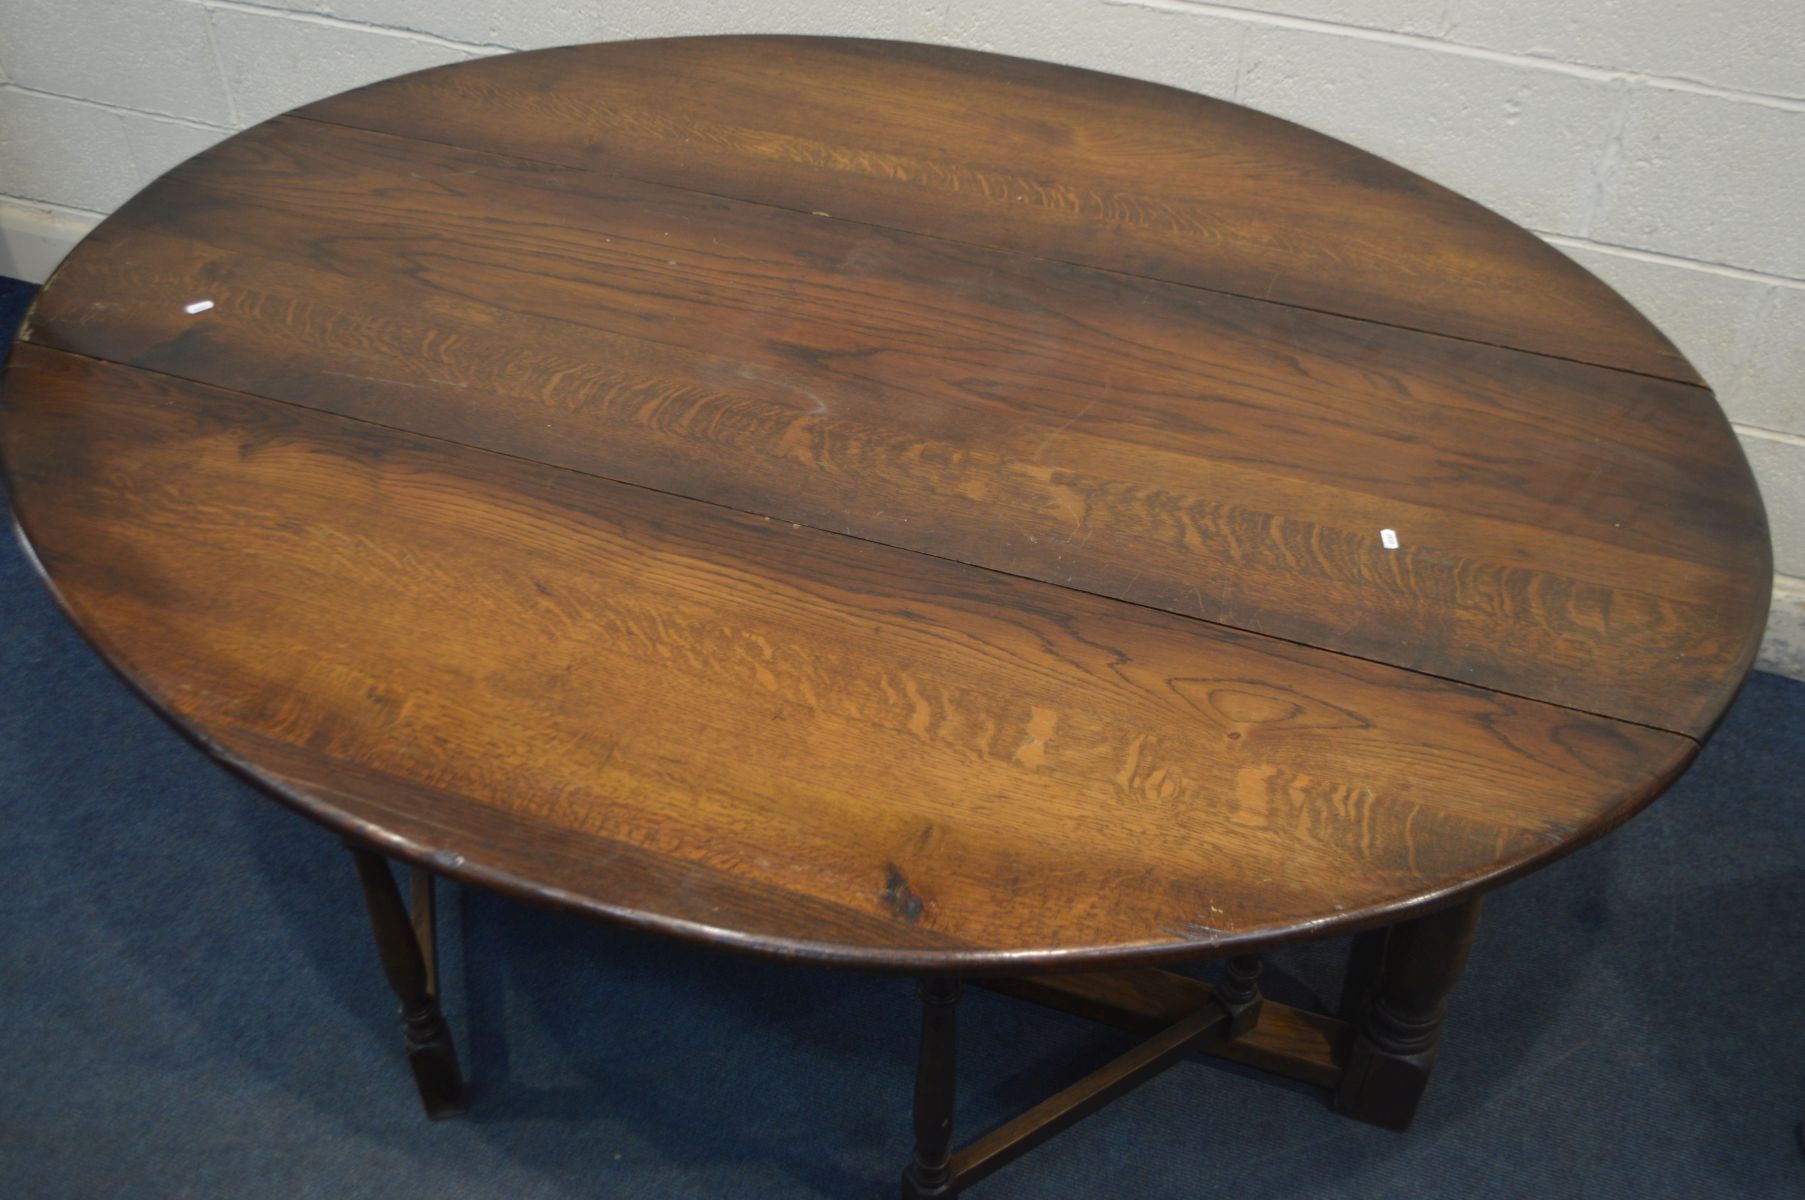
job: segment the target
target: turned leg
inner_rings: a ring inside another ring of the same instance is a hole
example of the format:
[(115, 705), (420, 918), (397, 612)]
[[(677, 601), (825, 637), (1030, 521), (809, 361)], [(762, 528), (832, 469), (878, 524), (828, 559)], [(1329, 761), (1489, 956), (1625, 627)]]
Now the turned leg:
[(1408, 1128), (1428, 1082), (1449, 993), (1465, 965), (1481, 904), (1476, 899), (1396, 925), (1390, 930), (1369, 1005), (1362, 1020), (1334, 1099), (1336, 1109), (1363, 1121), (1398, 1130)]
[(382, 964), (388, 980), (400, 1002), (407, 1057), (428, 1118), (439, 1119), (464, 1113), (466, 1107), (457, 1059), (448, 1028), (440, 1010), (437, 989), (432, 880), (430, 874), (416, 870), (411, 886), (415, 909), (410, 919), (386, 858), (370, 850), (347, 844), (356, 865)]
[(1228, 962), (1223, 980), (1217, 985), (1214, 994), (1216, 1000), (1228, 1014), (1229, 1019), (1223, 1035), (1229, 1039), (1238, 1037), (1252, 1029), (1259, 1019), (1262, 1002), (1259, 986), (1262, 958), (1257, 953), (1233, 956)]
[(950, 1159), (955, 1105), (956, 1064), (955, 1059), (956, 1006), (963, 989), (961, 980), (937, 977), (922, 980), (919, 990), (922, 1007), (922, 1032), (914, 1095), (913, 1120), (916, 1143), (912, 1160), (903, 1175), (901, 1193), (903, 1200), (923, 1200), (953, 1196)]

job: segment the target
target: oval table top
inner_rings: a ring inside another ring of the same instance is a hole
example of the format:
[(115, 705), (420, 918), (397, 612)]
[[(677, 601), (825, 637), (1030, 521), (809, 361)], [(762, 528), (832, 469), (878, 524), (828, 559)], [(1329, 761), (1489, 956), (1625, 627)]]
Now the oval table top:
[(2, 453), (21, 532), (72, 620), (136, 688), (211, 752), (326, 824), (453, 876), (659, 930), (782, 956), (913, 971), (1007, 972), (1195, 956), (1396, 919), (1516, 876), (1622, 822), (1682, 772), (1750, 669), (1771, 573), (1764, 510), (1714, 396), (1670, 343), (1611, 290), (1536, 238), (1470, 201), (1348, 145), (1228, 103), (1113, 76), (953, 49), (835, 39), (724, 37), (594, 45), (516, 54), (426, 71), (337, 96), (259, 125), (173, 169), (78, 247), (37, 300), (5, 373)]

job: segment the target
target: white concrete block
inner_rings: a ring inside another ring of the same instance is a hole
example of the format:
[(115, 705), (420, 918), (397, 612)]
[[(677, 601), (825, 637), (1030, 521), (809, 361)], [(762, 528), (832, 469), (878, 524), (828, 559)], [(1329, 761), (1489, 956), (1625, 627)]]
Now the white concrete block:
[(1775, 286), (1757, 319), (1742, 375), (1737, 379), (1738, 407), (1733, 416), (1747, 424), (1805, 437), (1805, 289)]
[(176, 165), (230, 135), (229, 131), (200, 128), (136, 113), (120, 113), (116, 116), (123, 126), (140, 187), (148, 184)]
[(427, 34), (453, 40), (522, 49), (596, 41), (600, 36), (602, 0), (534, 0), (530, 3), (509, 0), (257, 0), (264, 6), (336, 17), (350, 21)]
[(66, 255), (99, 221), (99, 217), (52, 210), (40, 205), (0, 197), (0, 275), (37, 283), (43, 282)]
[(715, 0), (612, 0), (604, 6), (599, 40), (735, 33), (783, 33), (880, 38), (895, 37), (898, 22), (895, 0), (763, 0), (758, 5), (722, 4)]
[(1805, 112), (1782, 110), (1755, 103), (1647, 86), (1634, 87), (1620, 144), (1607, 169), (1590, 235), (1591, 239), (1794, 278), (1805, 278), (1805, 152)]
[(948, 21), (952, 0), (896, 0), (895, 23), (891, 36), (901, 40), (931, 43), (940, 43), (946, 41), (944, 32)]
[(0, 4), (0, 63), (11, 81), (23, 87), (223, 125), (231, 123), (224, 85), (208, 35), (206, 11), (198, 5), (164, 0), (7, 0)]
[(385, 78), (436, 65), (473, 57), (465, 52), (398, 33), (328, 24), (304, 19), (232, 9), (214, 9), (211, 14), (228, 84), (242, 122), (250, 124), (312, 101)]
[(1721, 87), (1797, 97), (1805, 96), (1805, 7), (1799, 0), (1737, 0), (1732, 4), (1685, 0), (1491, 0), (1453, 4), (1448, 38), (1462, 44), (1601, 67), (1677, 78)]
[(1742, 431), (1740, 439), (1761, 490), (1770, 521), (1776, 573), (1805, 577), (1805, 440)]
[(0, 89), (0, 193), (98, 212), (109, 212), (137, 190), (139, 183), (122, 125), (113, 112), (73, 101), (8, 88)]
[(1716, 392), (1733, 419), (1760, 424), (1754, 417), (1757, 406), (1746, 404), (1739, 378), (1751, 349), (1758, 320), (1773, 288), (1770, 284), (1676, 263), (1652, 261), (1606, 250), (1569, 245), (1557, 247), (1617, 290), (1663, 331), (1693, 363)]
[(1219, 5), (1275, 15), (1311, 19), (1396, 32), (1435, 36), (1441, 32), (1447, 0), (1215, 0)]
[(954, 4), (949, 10), (944, 40), (965, 47), (1080, 66), (1167, 84), (1225, 98), (1232, 97), (1246, 27), (1240, 22), (1201, 14), (1095, 0), (1079, 5), (1066, 0), (1015, 0), (1006, 4)]
[(1292, 28), (1254, 26), (1249, 29), (1238, 93), (1242, 102), (1352, 142), (1482, 202), (1514, 220), (1551, 233), (1579, 233), (1590, 205), (1596, 164), (1610, 136), (1621, 99), (1621, 85), (1433, 50)]

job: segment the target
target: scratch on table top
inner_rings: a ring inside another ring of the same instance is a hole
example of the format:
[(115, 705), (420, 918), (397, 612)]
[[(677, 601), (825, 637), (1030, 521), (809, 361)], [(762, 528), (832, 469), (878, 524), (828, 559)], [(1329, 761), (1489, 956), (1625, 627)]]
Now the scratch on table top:
[(1072, 425), (1089, 412), (1108, 392), (1109, 386), (1106, 381), (1104, 391), (1090, 401), (1079, 411), (1062, 423), (1045, 438), (1035, 452), (1031, 461), (1038, 462), (1045, 450)]

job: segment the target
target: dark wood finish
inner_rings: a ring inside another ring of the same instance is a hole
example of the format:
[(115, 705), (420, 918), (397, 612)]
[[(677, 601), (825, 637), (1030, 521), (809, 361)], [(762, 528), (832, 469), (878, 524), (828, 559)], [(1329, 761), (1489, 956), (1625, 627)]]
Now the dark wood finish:
[(1336, 1014), (1343, 1019), (1358, 1024), (1364, 1018), (1380, 979), (1386, 945), (1390, 931), (1389, 926), (1360, 932), (1352, 939)]
[(1227, 1015), (1226, 1037), (1238, 1038), (1258, 1024), (1263, 999), (1259, 987), (1262, 959), (1258, 954), (1233, 955), (1226, 963), (1222, 981), (1215, 989), (1214, 999)]
[(426, 950), (432, 940), (421, 940), (416, 932), (419, 911), (410, 918), (385, 857), (349, 842), (347, 847), (356, 866), (384, 972), (399, 1001), (407, 1056), (427, 1117), (437, 1120), (459, 1115), (467, 1110), (454, 1044), (438, 1003), (435, 974)]
[[(1697, 387), (623, 179), (285, 118), (247, 133), (184, 166), (128, 205), (65, 264), (30, 317), (29, 340), (561, 466), (1697, 737), (1713, 724), (1753, 657), (1770, 588), (1763, 516), (1739, 448), (1710, 394)], [(202, 296), (216, 305), (197, 319), (183, 308)]]
[(1669, 342), (1608, 289), (1565, 257), (1494, 213), (1389, 163), (1293, 124), (1183, 91), (1085, 71), (946, 48), (783, 36), (630, 42), (511, 55), (403, 77), (321, 101), (300, 111), (310, 118), (591, 169), (853, 221), (960, 240), (1696, 382), (1697, 376)]
[(435, 878), (431, 872), (416, 866), (409, 868), (409, 912), (413, 933), (421, 954), (424, 974), (424, 985), (427, 995), (436, 1000), (440, 993), (438, 964)]
[(912, 1193), (905, 1187), (903, 1200), (915, 1200), (916, 1195), (952, 1195), (979, 1181), (1174, 1064), (1205, 1039), (1221, 1032), (1230, 1015), (1217, 1003), (1186, 1016), (1080, 1080), (961, 1148), (951, 1158), (950, 1189), (932, 1193)]
[[(1153, 1033), (1210, 1004), (1215, 992), (1208, 983), (1183, 975), (1150, 967), (1096, 973), (988, 978), (980, 981), (986, 988), (1142, 1034)], [(1197, 1047), (1201, 1052), (1330, 1089), (1341, 1079), (1354, 1029), (1337, 1018), (1263, 999), (1255, 1026), (1232, 1040), (1209, 1040)]]
[(904, 1200), (924, 1200), (956, 1194), (950, 1155), (956, 1109), (956, 1008), (964, 985), (957, 978), (933, 977), (921, 982), (922, 1028), (914, 1093), (913, 1116), (915, 1147), (910, 1164), (904, 1171), (901, 1193)]
[(687, 936), (791, 956), (916, 970), (1017, 971), (1223, 952), (1410, 911), (1425, 896), (1490, 886), (1610, 828), (1659, 791), (1695, 754), (1693, 740), (1256, 636), (1138, 606), (24, 344), (8, 369), (4, 450), (23, 524), (64, 604), (123, 672), (212, 749), (311, 813), (438, 871)]
[(1350, 1051), (1347, 1067), (1334, 1097), (1337, 1110), (1370, 1123), (1401, 1130), (1410, 1125), (1429, 1080), (1449, 994), (1464, 967), (1476, 927), (1481, 902), (1476, 899), (1395, 926), (1386, 944), (1380, 978), (1368, 1012)]

